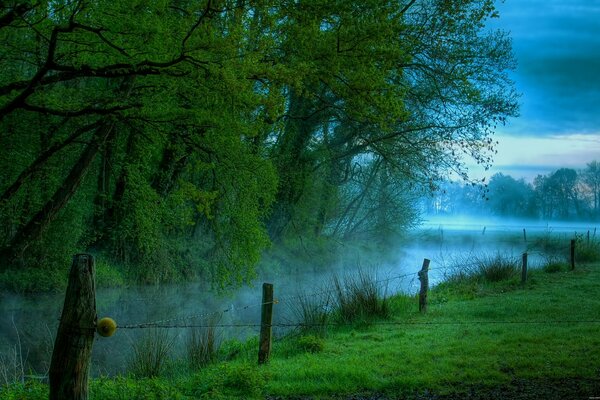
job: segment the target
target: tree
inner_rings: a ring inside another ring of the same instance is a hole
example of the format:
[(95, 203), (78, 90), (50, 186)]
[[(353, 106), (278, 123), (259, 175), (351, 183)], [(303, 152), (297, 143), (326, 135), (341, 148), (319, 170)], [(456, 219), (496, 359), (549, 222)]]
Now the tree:
[(600, 163), (597, 161), (593, 161), (588, 163), (586, 169), (581, 173), (581, 177), (583, 182), (586, 187), (587, 191), (591, 194), (592, 202), (592, 206), (593, 214), (594, 218), (600, 218)]
[[(227, 269), (247, 269), (267, 242), (261, 237), (263, 215), (272, 200), (275, 182), (268, 160), (254, 154), (250, 140), (266, 129), (263, 115), (278, 105), (270, 94), (256, 90), (256, 81), (265, 75), (262, 55), (263, 37), (255, 38), (252, 50), (246, 42), (251, 11), (248, 5), (226, 2), (94, 2), (80, 1), (17, 2), (3, 7), (0, 28), (2, 74), (0, 78), (0, 145), (9, 150), (0, 157), (5, 172), (0, 183), (0, 217), (5, 228), (1, 238), (1, 269), (18, 262), (28, 263), (32, 257), (65, 257), (76, 248), (91, 246), (132, 265), (147, 279), (166, 279), (165, 268), (188, 253), (175, 245), (198, 220), (211, 220), (218, 210), (219, 219), (233, 219), (235, 223), (206, 224), (204, 254), (228, 260)], [(70, 250), (55, 250), (59, 243), (67, 243)], [(159, 269), (146, 273), (147, 266)], [(61, 238), (65, 229), (72, 234)]]
[(465, 155), (485, 164), (491, 161), (493, 127), (516, 112), (515, 95), (506, 71), (514, 66), (506, 33), (485, 31), (484, 22), (495, 14), (492, 0), (467, 0), (462, 2), (305, 0), (280, 2), (221, 0), (150, 2), (63, 0), (29, 2), (16, 0), (0, 6), (0, 145), (5, 150), (0, 156), (0, 226), (0, 269), (38, 257), (44, 265), (67, 265), (66, 258), (76, 249), (89, 248), (130, 267), (142, 281), (156, 281), (203, 273), (225, 283), (251, 278), (254, 266), (270, 240), (276, 241), (293, 234), (318, 237), (366, 237), (366, 232), (393, 232), (410, 223), (414, 215), (403, 201), (415, 192), (430, 190), (451, 169), (467, 179), (463, 161)]
[(533, 218), (537, 217), (535, 208), (533, 187), (522, 179), (517, 180), (510, 176), (498, 173), (489, 180), (487, 197), (488, 199), (488, 206), (492, 214), (503, 217), (528, 218)]
[(537, 200), (541, 207), (543, 219), (561, 219), (566, 220), (575, 217), (581, 216), (580, 201), (577, 185), (577, 171), (567, 168), (562, 168), (546, 176), (539, 175), (535, 178), (534, 185)]
[[(269, 221), (271, 236), (275, 239), (283, 233), (285, 227), (302, 225), (294, 212), (302, 200), (331, 198), (306, 193), (321, 188), (310, 184), (324, 175), (330, 177), (327, 191), (338, 190), (338, 205), (343, 209), (355, 204), (354, 196), (341, 196), (342, 186), (352, 179), (353, 166), (381, 158), (399, 179), (414, 190), (430, 190), (450, 169), (468, 180), (463, 157), (472, 157), (480, 163), (490, 164), (494, 143), (490, 137), (492, 129), (516, 111), (515, 93), (505, 72), (514, 66), (508, 37), (503, 32), (487, 32), (483, 29), (486, 18), (494, 16), (493, 1), (443, 2), (411, 1), (401, 5), (395, 2), (370, 1), (361, 3), (329, 1), (315, 2), (306, 1), (293, 4), (294, 10), (282, 8), (287, 17), (282, 25), (282, 63), (301, 60), (312, 67), (303, 70), (288, 93), (286, 125), (271, 150), (281, 178), (274, 212)], [(367, 185), (368, 190), (379, 190), (373, 185)], [(314, 209), (325, 215), (317, 204)], [(320, 228), (309, 232), (325, 232)]]

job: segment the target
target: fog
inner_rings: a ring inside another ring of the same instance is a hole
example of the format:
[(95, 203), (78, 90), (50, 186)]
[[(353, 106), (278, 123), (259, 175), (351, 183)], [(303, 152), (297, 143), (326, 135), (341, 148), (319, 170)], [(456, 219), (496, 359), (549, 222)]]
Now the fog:
[[(431, 260), (430, 283), (435, 284), (475, 255), (498, 254), (516, 258), (526, 251), (531, 251), (530, 266), (540, 265), (546, 255), (534, 251), (536, 239), (548, 237), (567, 243), (575, 234), (596, 236), (595, 224), (548, 221), (481, 219), (470, 217), (424, 218), (422, 224), (397, 241), (393, 254), (384, 257), (350, 248), (343, 248), (344, 259), (325, 268), (300, 266), (291, 264), (265, 268), (251, 284), (235, 290), (218, 291), (205, 284), (193, 283), (155, 287), (101, 288), (96, 291), (98, 318), (108, 316), (116, 320), (120, 327), (159, 321), (164, 325), (205, 325), (209, 313), (220, 312), (219, 324), (246, 324), (255, 326), (229, 327), (218, 330), (222, 340), (236, 338), (242, 340), (258, 334), (260, 318), (261, 282), (274, 283), (275, 298), (279, 300), (274, 309), (274, 322), (296, 322), (290, 304), (295, 301), (294, 296), (326, 290), (332, 275), (352, 274), (360, 269), (375, 274), (389, 294), (401, 292), (416, 293), (419, 282), (415, 277), (425, 257)], [(44, 375), (48, 367), (63, 300), (63, 293), (29, 296), (0, 293), (0, 353), (5, 364), (14, 364), (13, 356), (23, 357), (26, 371), (31, 369), (33, 375)], [(120, 328), (112, 338), (95, 337), (92, 366), (92, 375), (124, 373), (131, 355), (132, 345), (148, 329), (128, 329)], [(171, 337), (176, 337), (176, 352), (181, 352), (190, 328), (174, 328), (168, 330)], [(283, 329), (275, 329), (275, 335), (284, 335)]]

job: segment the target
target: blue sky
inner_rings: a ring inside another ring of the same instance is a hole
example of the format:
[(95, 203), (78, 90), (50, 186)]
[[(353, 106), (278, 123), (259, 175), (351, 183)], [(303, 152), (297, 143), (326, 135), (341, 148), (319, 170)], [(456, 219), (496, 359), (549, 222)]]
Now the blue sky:
[[(519, 178), (531, 180), (538, 174), (545, 174), (562, 167), (579, 169), (592, 160), (600, 160), (600, 0), (508, 0), (497, 3), (501, 18), (492, 22), (491, 26), (509, 31), (513, 39), (513, 48), (519, 65), (513, 75), (517, 89), (522, 95), (520, 117), (511, 120), (508, 125), (498, 130), (495, 137), (500, 143), (494, 166), (488, 176), (497, 172), (507, 173)], [(483, 176), (482, 171), (474, 171), (475, 177)]]

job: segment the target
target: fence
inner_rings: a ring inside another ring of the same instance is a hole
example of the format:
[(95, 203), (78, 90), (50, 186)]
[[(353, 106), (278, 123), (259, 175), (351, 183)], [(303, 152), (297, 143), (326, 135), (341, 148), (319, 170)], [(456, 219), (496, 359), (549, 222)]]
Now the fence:
[[(50, 399), (87, 399), (87, 390), (92, 348), (95, 333), (104, 336), (111, 336), (117, 328), (116, 323), (107, 317), (97, 321), (95, 290), (95, 269), (93, 256), (86, 254), (76, 254), (73, 259), (64, 304), (53, 351), (49, 373)], [(256, 306), (261, 306), (261, 322), (253, 324), (201, 324), (184, 322), (202, 317), (230, 312), (232, 308), (214, 312), (197, 314), (136, 324), (122, 325), (118, 329), (171, 328), (187, 328), (234, 327), (239, 326), (260, 328), (260, 335), (258, 353), (258, 364), (268, 363), (271, 350), (272, 336), (272, 329), (276, 327), (287, 328), (310, 327), (312, 323), (273, 323), (273, 307), (282, 300), (291, 301), (306, 295), (275, 298), (273, 284), (264, 283), (262, 289), (262, 301), (256, 305), (242, 307), (241, 310)], [(427, 296), (429, 285), (429, 272), (437, 268), (430, 268), (430, 260), (424, 259), (422, 267), (418, 272), (396, 276), (378, 281), (380, 283), (411, 277), (420, 279), (420, 288), (418, 298), (418, 310), (424, 314), (427, 310)], [(599, 321), (506, 321), (473, 321), (469, 323), (486, 324), (554, 324), (579, 323), (600, 323)], [(526, 284), (528, 273), (528, 253), (522, 253), (521, 283)], [(382, 321), (374, 324), (387, 325), (427, 325), (432, 324), (427, 322), (401, 321)], [(570, 260), (570, 268), (575, 270), (575, 259), (576, 241), (571, 239), (569, 248)], [(313, 324), (317, 326), (340, 326), (352, 324), (344, 321)], [(435, 322), (435, 324), (467, 324), (463, 321)], [(315, 296), (331, 292), (331, 289), (309, 294)]]

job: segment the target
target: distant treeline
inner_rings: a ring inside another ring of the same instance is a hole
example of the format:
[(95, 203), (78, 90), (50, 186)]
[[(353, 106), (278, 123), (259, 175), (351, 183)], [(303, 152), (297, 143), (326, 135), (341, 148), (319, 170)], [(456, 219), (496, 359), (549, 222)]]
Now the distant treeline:
[(487, 185), (483, 186), (445, 182), (434, 195), (423, 200), (423, 206), (425, 214), (477, 214), (490, 216), (555, 220), (600, 220), (600, 162), (594, 160), (581, 170), (562, 168), (546, 175), (538, 175), (531, 183), (500, 173), (493, 175)]

